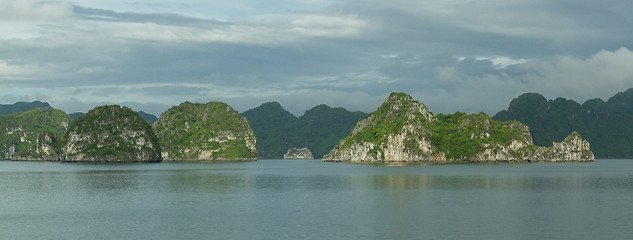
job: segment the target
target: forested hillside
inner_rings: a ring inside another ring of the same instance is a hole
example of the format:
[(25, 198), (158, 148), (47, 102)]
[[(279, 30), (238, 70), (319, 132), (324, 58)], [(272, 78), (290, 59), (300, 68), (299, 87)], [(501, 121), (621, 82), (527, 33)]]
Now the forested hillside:
[(368, 114), (361, 112), (351, 112), (343, 108), (332, 108), (324, 104), (316, 106), (308, 110), (300, 117), (296, 117), (283, 108), (278, 102), (270, 102), (263, 104), (256, 108), (244, 112), (242, 115), (246, 117), (251, 125), (257, 138), (257, 144), (258, 154), (260, 158), (282, 158), (288, 149), (292, 147), (306, 147), (314, 154), (315, 158), (320, 158), (331, 150), (343, 138), (348, 134), (358, 121), (365, 117)]
[(597, 158), (633, 158), (633, 88), (617, 94), (606, 101), (597, 98), (589, 100), (582, 104), (562, 98), (557, 98), (553, 100), (548, 100), (542, 95), (535, 93), (526, 93), (512, 100), (507, 110), (500, 111), (493, 118), (497, 120), (517, 120), (529, 126), (535, 144), (542, 146), (551, 146), (553, 141), (560, 141), (575, 130), (590, 142), (592, 150)]

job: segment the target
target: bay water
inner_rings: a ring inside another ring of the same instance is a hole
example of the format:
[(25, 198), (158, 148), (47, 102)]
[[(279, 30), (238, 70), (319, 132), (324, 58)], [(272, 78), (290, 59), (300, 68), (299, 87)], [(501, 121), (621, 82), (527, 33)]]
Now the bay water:
[(317, 160), (261, 160), (254, 162), (166, 163), (142, 164), (80, 164), (76, 163), (0, 161), (0, 239), (633, 239), (633, 160), (598, 160), (592, 163), (469, 164), (374, 164), (324, 163)]

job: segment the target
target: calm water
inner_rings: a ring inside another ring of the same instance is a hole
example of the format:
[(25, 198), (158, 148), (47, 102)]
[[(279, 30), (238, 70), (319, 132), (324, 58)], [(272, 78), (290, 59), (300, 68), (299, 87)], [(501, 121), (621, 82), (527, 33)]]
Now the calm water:
[(594, 163), (474, 164), (396, 165), (322, 163), (318, 161), (261, 160), (257, 162), (211, 163), (103, 164), (69, 164), (50, 162), (20, 162), (0, 161), (0, 239), (346, 239), (633, 239), (633, 160), (598, 160)]

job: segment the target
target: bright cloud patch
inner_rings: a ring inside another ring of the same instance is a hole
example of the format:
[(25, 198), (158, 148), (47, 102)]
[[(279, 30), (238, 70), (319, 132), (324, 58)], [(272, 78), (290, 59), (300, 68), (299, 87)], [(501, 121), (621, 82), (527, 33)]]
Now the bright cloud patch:
[(321, 102), (371, 112), (391, 91), (404, 91), (423, 101), (435, 112), (495, 112), (506, 107), (511, 99), (525, 92), (539, 92), (548, 97), (565, 97), (580, 101), (596, 97), (608, 97), (632, 87), (633, 37), (631, 29), (633, 1), (619, 0), (558, 2), (525, 0), (509, 1), (432, 0), (354, 1), (347, 0), (221, 1), (162, 1), (84, 0), (78, 1), (0, 0), (0, 103), (40, 100), (49, 101), (55, 106), (80, 104), (88, 109), (99, 103), (156, 103), (166, 107), (188, 100), (197, 101), (221, 100), (254, 108), (264, 101), (282, 100), (299, 111)]
[[(607, 95), (613, 94), (613, 91), (623, 91), (630, 87), (633, 79), (633, 68), (630, 66), (633, 61), (633, 53), (628, 49), (623, 47), (615, 51), (608, 51), (604, 50), (585, 59), (581, 59), (569, 56), (565, 56), (555, 57), (553, 60), (540, 62), (531, 62), (519, 67), (526, 72), (522, 77), (528, 79), (532, 82), (563, 91), (579, 94), (583, 93), (589, 89), (594, 93), (601, 93)], [(603, 93), (606, 89), (608, 93)]]
[(25, 0), (0, 0), (0, 19), (9, 20), (28, 20), (51, 19), (61, 19), (74, 17), (73, 9), (71, 4), (67, 2), (36, 2)]
[[(440, 87), (427, 89), (416, 94), (428, 97), (430, 106), (437, 106), (441, 110), (456, 108), (448, 106), (457, 106), (456, 110), (478, 109), (493, 114), (506, 107), (511, 99), (525, 92), (537, 92), (551, 98), (562, 97), (575, 100), (582, 103), (590, 98), (606, 98), (632, 87), (633, 75), (633, 69), (630, 64), (633, 60), (633, 52), (626, 48), (621, 48), (615, 51), (608, 51), (604, 50), (584, 59), (571, 56), (560, 56), (539, 60), (521, 61), (509, 59), (489, 58), (479, 58), (479, 60), (490, 61), (496, 70), (483, 74), (473, 74), (467, 69), (460, 68), (460, 65), (450, 66), (440, 66), (436, 68), (436, 77), (439, 82), (444, 83), (451, 87)], [(468, 58), (456, 58), (457, 62), (464, 61)]]
[(519, 64), (525, 63), (528, 61), (524, 59), (514, 59), (507, 57), (477, 57), (476, 60), (483, 61), (481, 60), (486, 60), (491, 62), (493, 66), (494, 67), (498, 69), (503, 69), (509, 66)]
[(364, 22), (353, 16), (332, 16), (311, 14), (311, 15), (300, 16), (291, 22), (292, 29), (297, 32), (308, 36), (327, 37), (354, 37), (359, 35), (365, 24)]

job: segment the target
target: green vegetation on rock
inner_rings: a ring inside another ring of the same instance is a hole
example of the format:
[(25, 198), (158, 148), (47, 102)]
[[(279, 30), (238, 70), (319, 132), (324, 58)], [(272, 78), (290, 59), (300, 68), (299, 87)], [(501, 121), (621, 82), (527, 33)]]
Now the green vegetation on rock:
[[(155, 115), (147, 113), (142, 111), (138, 111), (138, 113), (140, 117), (151, 125), (157, 120), (157, 117)], [(68, 115), (74, 120), (84, 115), (84, 113), (80, 112), (75, 112)]]
[(217, 102), (210, 102), (206, 104), (186, 102), (166, 110), (153, 125), (160, 142), (165, 160), (256, 160), (257, 156), (254, 134), (247, 120), (225, 103)]
[(386, 101), (375, 111), (359, 122), (349, 135), (344, 139), (328, 154), (324, 157), (324, 161), (367, 161), (371, 162), (394, 161), (593, 161), (593, 154), (589, 151), (589, 145), (577, 133), (571, 135), (563, 142), (551, 149), (542, 148), (532, 145), (532, 139), (526, 126), (516, 121), (498, 122), (483, 113), (469, 115), (459, 112), (452, 114), (433, 114), (422, 104), (416, 101), (410, 96), (403, 93), (392, 93)]
[(107, 105), (94, 108), (72, 122), (67, 131), (62, 145), (63, 161), (132, 162), (146, 162), (161, 161), (160, 148), (157, 137), (152, 130), (151, 126), (140, 117), (138, 113), (127, 107), (121, 107), (117, 105)]
[[(409, 96), (403, 93), (399, 93), (395, 92), (390, 95), (389, 99), (394, 100), (382, 105), (374, 112), (366, 117), (371, 120), (371, 124), (363, 128), (352, 137), (351, 135), (349, 139), (359, 142), (370, 142), (379, 145), (386, 144), (389, 135), (396, 134), (400, 132), (405, 124), (410, 121), (428, 122), (428, 119), (419, 111), (409, 111), (408, 107), (393, 106), (396, 104), (403, 106), (409, 106), (414, 109), (420, 107), (427, 108), (423, 104), (419, 103)], [(346, 141), (348, 146), (353, 141)], [(413, 103), (418, 105), (416, 106), (411, 106)]]
[(332, 108), (324, 104), (316, 106), (306, 111), (301, 117), (297, 117), (287, 111), (278, 102), (271, 102), (263, 104), (256, 108), (245, 111), (242, 115), (246, 117), (252, 126), (257, 138), (257, 147), (259, 158), (282, 158), (288, 149), (294, 147), (300, 148), (305, 147), (311, 151), (316, 158), (320, 158), (327, 153), (343, 138), (351, 131), (357, 121), (366, 116), (366, 113), (358, 112), (351, 112), (343, 108)]
[(69, 115), (60, 110), (46, 107), (5, 115), (0, 115), (0, 158), (4, 159), (21, 160), (58, 160), (58, 153), (55, 151), (58, 147), (58, 140), (64, 133), (70, 121)]
[[(477, 153), (484, 151), (487, 145), (509, 145), (514, 140), (526, 143), (529, 141), (524, 138), (526, 131), (520, 128), (509, 127), (511, 123), (506, 123), (492, 120), (489, 116), (484, 113), (474, 114), (468, 115), (457, 111), (455, 114), (436, 114), (437, 120), (430, 124), (431, 134), (430, 139), (434, 147), (441, 151), (446, 153), (446, 157), (452, 159), (471, 159), (475, 157)], [(517, 122), (513, 124), (521, 124)]]
[(633, 158), (633, 118), (633, 88), (617, 94), (605, 102), (600, 99), (591, 99), (581, 105), (571, 100), (560, 98), (549, 100), (537, 93), (525, 93), (511, 101), (507, 110), (502, 110), (492, 118), (500, 121), (517, 120), (529, 126), (535, 144), (541, 146), (552, 146), (552, 142), (560, 141), (575, 130), (591, 143), (592, 151), (600, 158)]

